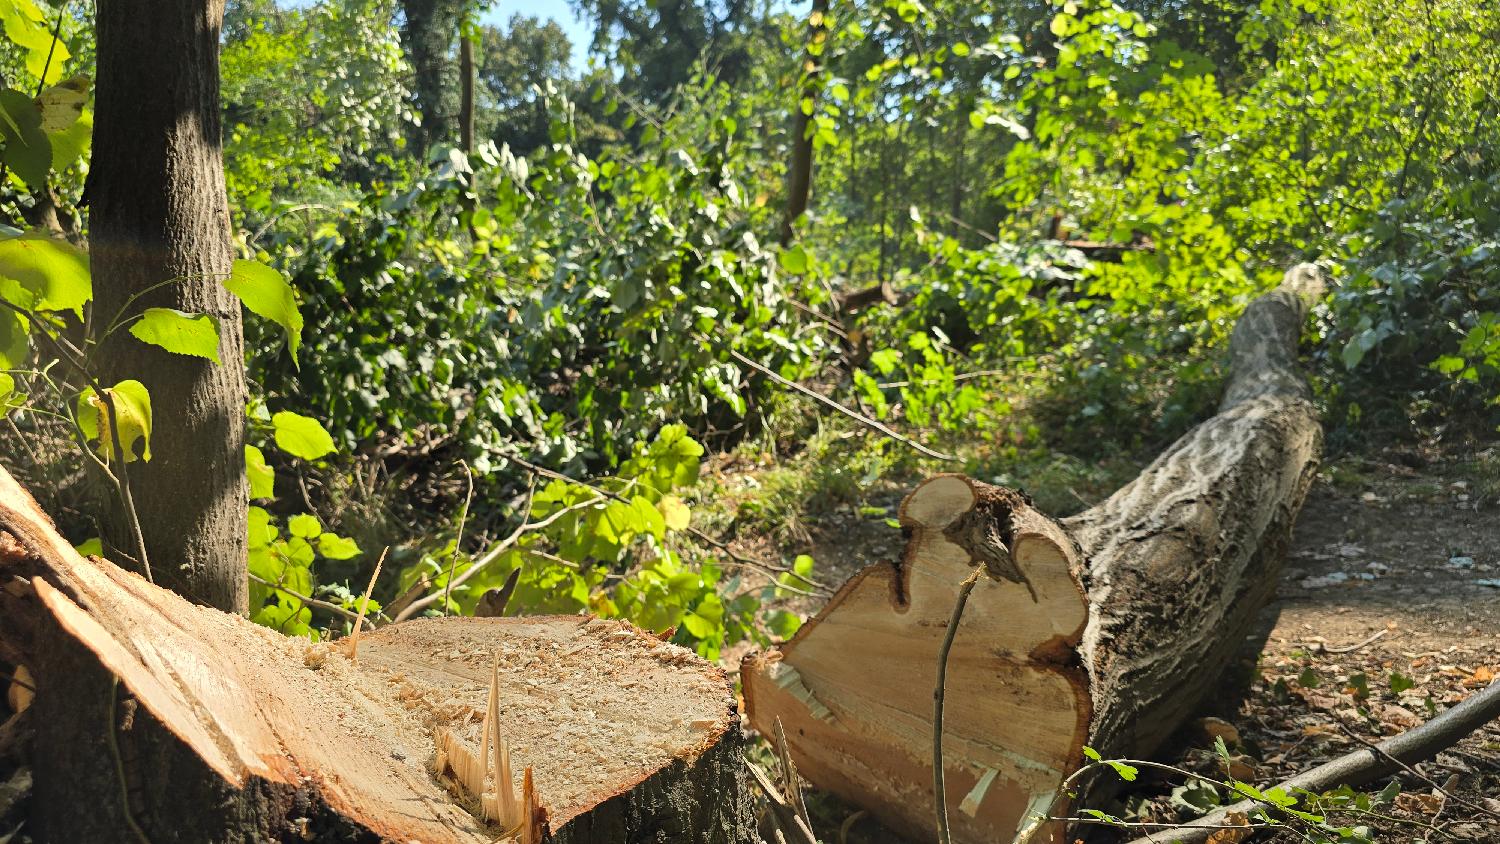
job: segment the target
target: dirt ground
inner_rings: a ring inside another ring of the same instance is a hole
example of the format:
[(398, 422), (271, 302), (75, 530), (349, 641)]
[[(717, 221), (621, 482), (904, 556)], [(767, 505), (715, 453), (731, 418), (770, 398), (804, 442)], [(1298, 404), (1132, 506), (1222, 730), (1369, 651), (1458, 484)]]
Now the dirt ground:
[[(1263, 613), (1264, 644), (1254, 640), (1223, 680), (1223, 691), (1157, 757), (1222, 780), (1224, 766), (1211, 749), (1214, 734), (1227, 736), (1238, 778), (1266, 786), (1359, 747), (1353, 734), (1374, 742), (1412, 727), (1495, 680), (1500, 671), (1500, 511), (1497, 449), (1457, 458), (1407, 449), (1368, 458), (1348, 458), (1325, 465), (1302, 511), (1275, 601)], [(1376, 842), (1453, 841), (1500, 842), (1500, 722), (1495, 722), (1400, 779), (1400, 792), (1371, 809), (1381, 816), (1329, 815), (1340, 824), (1368, 827)], [(809, 544), (821, 579), (835, 587), (861, 566), (899, 554), (901, 536), (874, 513), (883, 506), (894, 515), (894, 498), (808, 524)], [(900, 842), (898, 837), (835, 798), (815, 794), (809, 801), (824, 842)], [(1173, 783), (1143, 776), (1137, 787), (1105, 810), (1140, 822), (1178, 822), (1191, 817), (1172, 803)], [(1118, 833), (1094, 827), (1088, 841), (1119, 841)], [(1304, 841), (1293, 833), (1256, 840)], [(1362, 789), (1373, 794), (1390, 784), (1384, 779)]]

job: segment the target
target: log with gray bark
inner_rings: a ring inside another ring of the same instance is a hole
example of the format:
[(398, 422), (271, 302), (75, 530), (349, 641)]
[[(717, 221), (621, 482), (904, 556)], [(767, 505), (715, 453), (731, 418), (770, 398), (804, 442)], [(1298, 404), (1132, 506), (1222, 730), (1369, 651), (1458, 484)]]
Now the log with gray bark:
[(873, 564), (855, 577), (781, 649), (746, 657), (742, 676), (750, 721), (764, 733), (779, 715), (786, 725), (795, 764), (815, 784), (846, 797), (917, 840), (934, 840), (933, 697), (939, 652), (961, 584), (976, 567), (984, 570), (954, 637), (945, 680), (944, 785), (954, 842), (1063, 841), (1059, 825), (1038, 820), (1045, 811), (1067, 809), (1068, 797), (1054, 803), (1060, 783), (1080, 765), (1085, 745), (1113, 757), (1139, 757), (1153, 751), (1214, 689), (1275, 587), (1294, 521), (1319, 461), (1322, 432), (1296, 359), (1300, 329), (1324, 286), (1317, 268), (1305, 264), (1289, 270), (1280, 286), (1251, 303), (1232, 333), (1228, 387), (1217, 414), (1182, 437), (1131, 482), (1095, 508), (1058, 523), (1035, 511), (1023, 495), (952, 474), (932, 478), (906, 498), (900, 516), (910, 540), (900, 562)]
[(197, 606), (105, 561), (79, 557), (11, 476), (0, 469), (0, 640), (8, 660), (26, 665), (37, 690), (29, 709), (35, 793), (28, 831), (40, 842), (491, 842), (708, 842), (734, 844), (754, 841), (753, 788), (745, 771), (735, 698), (725, 674), (687, 651), (625, 624), (583, 617), (417, 619), (361, 635), (357, 646), (288, 637), (232, 614)]

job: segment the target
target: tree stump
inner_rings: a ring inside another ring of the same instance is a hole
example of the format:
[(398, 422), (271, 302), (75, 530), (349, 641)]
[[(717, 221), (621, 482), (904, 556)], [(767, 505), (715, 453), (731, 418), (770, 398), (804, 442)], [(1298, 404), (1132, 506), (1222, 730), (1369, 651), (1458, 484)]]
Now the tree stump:
[(1308, 309), (1323, 291), (1317, 268), (1304, 264), (1289, 271), (1280, 287), (1252, 302), (1232, 333), (1228, 387), (1218, 414), (1189, 432), (1109, 500), (1058, 525), (1033, 509), (1023, 495), (951, 474), (930, 479), (908, 496), (899, 514), (910, 539), (900, 562), (875, 564), (854, 576), (822, 611), (777, 651), (748, 655), (741, 672), (751, 725), (764, 733), (781, 717), (798, 767), (814, 784), (850, 799), (919, 841), (935, 838), (932, 709), (939, 651), (963, 580), (978, 567), (989, 575), (975, 587), (951, 647), (945, 691), (944, 759), (945, 791), (954, 842), (1063, 841), (1061, 825), (1040, 819), (1069, 805), (1059, 786), (1081, 763), (1085, 744), (1108, 756), (1144, 756), (1187, 718), (1211, 690), (1275, 588), (1291, 529), (1319, 462), (1322, 430), (1296, 363), (1296, 344)]
[(685, 650), (624, 623), (581, 617), (419, 619), (365, 633), (354, 650), (347, 639), (323, 644), (287, 637), (231, 614), (195, 605), (103, 560), (79, 557), (9, 474), (0, 470), (0, 634), (36, 678), (33, 835), (50, 842), (463, 842), (679, 842), (753, 842), (751, 803), (733, 690), (724, 673)]

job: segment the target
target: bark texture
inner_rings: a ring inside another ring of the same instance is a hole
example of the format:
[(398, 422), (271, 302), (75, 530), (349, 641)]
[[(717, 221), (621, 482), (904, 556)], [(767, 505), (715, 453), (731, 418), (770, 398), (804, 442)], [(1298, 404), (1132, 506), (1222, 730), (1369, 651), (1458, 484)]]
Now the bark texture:
[[(218, 53), (223, 0), (189, 0), (164, 4), (137, 0), (100, 0), (97, 13), (98, 73), (93, 152), (88, 187), (95, 329), (120, 325), (104, 339), (98, 374), (106, 387), (125, 379), (141, 380), (151, 394), (153, 415), (152, 460), (131, 462), (129, 472), (148, 555), (158, 582), (204, 604), (235, 612), (246, 611), (246, 494), (243, 455), (245, 389), (240, 304), (223, 286), (233, 259), (221, 157)], [(123, 321), (151, 306), (212, 315), (218, 323), (220, 364), (147, 345), (128, 334)], [(139, 556), (126, 515), (111, 487), (102, 493), (111, 504), (101, 529), (108, 553), (120, 560)]]
[(934, 838), (931, 697), (938, 651), (961, 581), (978, 566), (988, 575), (973, 592), (950, 651), (944, 735), (945, 788), (955, 842), (1062, 841), (1064, 831), (1038, 817), (1068, 808), (1056, 795), (1061, 781), (1079, 766), (1085, 743), (1108, 756), (1148, 756), (1210, 693), (1275, 587), (1293, 523), (1319, 462), (1322, 430), (1296, 363), (1297, 340), (1308, 309), (1323, 291), (1317, 268), (1305, 264), (1289, 270), (1281, 286), (1250, 304), (1230, 339), (1230, 378), (1218, 414), (1188, 433), (1127, 485), (1097, 507), (1054, 525), (1016, 494), (956, 476), (939, 476), (918, 487), (902, 506), (902, 523), (911, 536), (900, 564), (872, 566), (854, 577), (823, 611), (777, 652), (747, 656), (742, 675), (751, 724), (764, 733), (778, 715), (786, 724), (796, 762), (812, 782), (848, 797), (921, 841)]
[(445, 82), (452, 67), (449, 51), (458, 30), (464, 4), (461, 0), (401, 0), (404, 17), (402, 35), (414, 73), (414, 89), (422, 121), (417, 134), (417, 148), (424, 154), (435, 144), (452, 140), (454, 115), (446, 97)]
[(788, 165), (787, 184), (787, 200), (780, 241), (785, 245), (793, 239), (795, 222), (807, 211), (812, 187), (813, 152), (812, 117), (809, 111), (815, 110), (817, 99), (821, 90), (822, 54), (827, 34), (827, 26), (824, 19), (828, 9), (828, 0), (813, 0), (808, 27), (808, 46), (803, 59), (801, 92), (794, 105), (791, 132), (791, 159)]
[(231, 614), (195, 605), (105, 561), (79, 558), (9, 475), (0, 470), (0, 637), (36, 678), (33, 829), (41, 842), (340, 842), (421, 841), (430, 844), (477, 844), (503, 838), (503, 830), (482, 821), (474, 795), (459, 788), (435, 759), (440, 735), (479, 749), (489, 687), (497, 690), (496, 734), (507, 738), (514, 783), (532, 779), (541, 805), (517, 835), (520, 842), (750, 844), (753, 820), (733, 690), (723, 672), (682, 649), (625, 624), (582, 617), (416, 619), (362, 635), (356, 653), (346, 640), (326, 645), (290, 638)]

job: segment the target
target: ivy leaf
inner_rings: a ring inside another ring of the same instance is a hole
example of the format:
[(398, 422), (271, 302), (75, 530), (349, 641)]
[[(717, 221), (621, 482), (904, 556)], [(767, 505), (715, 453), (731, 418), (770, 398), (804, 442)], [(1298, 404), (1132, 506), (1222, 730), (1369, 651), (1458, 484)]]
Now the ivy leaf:
[(32, 307), (36, 310), (73, 311), (81, 317), (83, 305), (92, 297), (92, 287), (87, 254), (66, 241), (51, 238), (40, 232), (29, 232), (18, 237), (0, 240), (0, 277), (16, 281), (36, 298)]
[[(149, 392), (141, 382), (134, 380), (123, 380), (107, 390), (114, 404), (120, 443), (126, 463), (138, 459), (136, 444), (138, 440), (141, 445), (139, 459), (147, 461), (151, 460), (150, 441), (152, 414)], [(91, 387), (79, 394), (76, 406), (77, 420), (86, 440), (98, 442), (97, 451), (108, 460), (113, 460), (113, 438), (110, 431), (107, 406)]]
[(236, 260), (233, 264), (231, 275), (223, 284), (253, 313), (277, 323), (285, 330), (287, 346), (295, 364), (304, 320), (298, 309), (294, 290), (280, 272), (258, 261)]
[(216, 321), (210, 315), (189, 313), (173, 309), (156, 307), (147, 309), (129, 328), (130, 333), (138, 339), (172, 353), (203, 358), (219, 363), (219, 333)]
[(247, 477), (249, 482), (251, 499), (268, 498), (274, 498), (274, 470), (266, 463), (263, 453), (258, 447), (246, 444), (245, 449), (245, 456)]
[(335, 444), (323, 425), (315, 419), (288, 411), (276, 412), (272, 417), (274, 436), (277, 446), (287, 453), (305, 460), (316, 460), (335, 451)]
[(343, 560), (350, 559), (362, 553), (355, 540), (330, 533), (322, 533), (318, 538), (318, 551), (321, 556), (333, 560)]
[(4, 141), (4, 149), (0, 154), (5, 164), (33, 190), (40, 190), (46, 186), (52, 155), (50, 142), (42, 127), (42, 116), (34, 100), (21, 92), (9, 88), (0, 90), (0, 108), (7, 118), (0, 122), (0, 135)]

